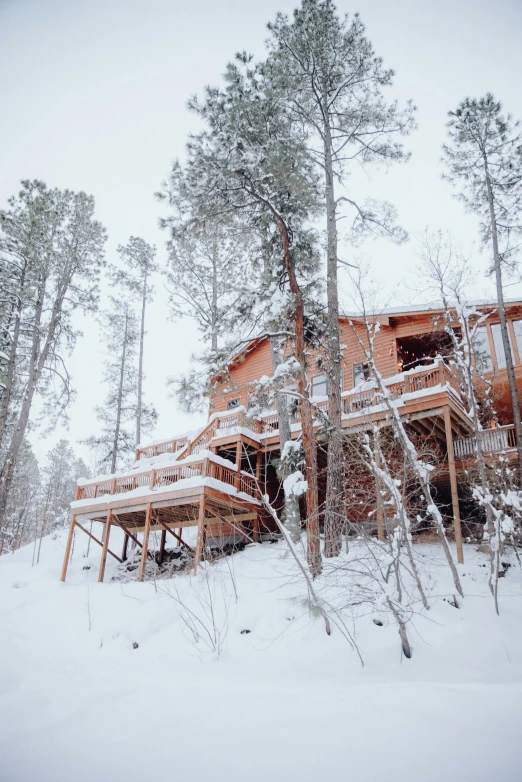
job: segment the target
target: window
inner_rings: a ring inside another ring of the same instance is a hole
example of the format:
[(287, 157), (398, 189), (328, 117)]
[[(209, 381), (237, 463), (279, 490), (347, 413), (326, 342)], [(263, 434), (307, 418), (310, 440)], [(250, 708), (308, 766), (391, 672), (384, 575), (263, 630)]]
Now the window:
[(492, 370), (493, 366), (487, 331), (487, 327), (482, 327), (477, 330), (474, 340), (473, 347), (477, 368), (479, 372), (487, 372)]
[[(495, 349), (497, 364), (498, 369), (502, 369), (506, 367), (506, 357), (502, 337), (501, 328), (500, 324), (495, 324), (491, 326), (492, 335)], [(508, 337), (511, 344), (510, 336), (508, 330)]]
[(227, 405), (227, 410), (232, 410), (239, 407), (240, 405), (240, 400), (241, 399), (237, 398), (236, 399), (228, 400)]
[(320, 397), (328, 395), (328, 380), (326, 374), (321, 374), (311, 378), (311, 397)]
[(358, 363), (360, 364), (355, 364), (353, 369), (354, 373), (354, 386), (356, 387), (360, 385), (370, 378), (370, 369), (368, 363)]
[[(299, 410), (299, 399), (295, 396), (290, 395), (292, 394), (287, 394), (286, 397), (287, 401), (287, 405), (291, 423), (295, 423), (297, 419), (297, 415)], [(297, 391), (297, 384), (293, 383), (284, 387), (286, 391)]]
[(519, 358), (522, 362), (522, 320), (518, 320), (512, 322), (514, 332), (518, 351)]

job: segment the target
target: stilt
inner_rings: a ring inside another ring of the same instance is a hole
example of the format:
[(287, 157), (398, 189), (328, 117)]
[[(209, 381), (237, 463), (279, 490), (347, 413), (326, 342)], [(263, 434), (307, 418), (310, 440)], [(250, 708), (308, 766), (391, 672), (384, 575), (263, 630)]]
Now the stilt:
[(164, 554), (166, 539), (166, 531), (167, 530), (163, 529), (161, 535), (160, 545), (159, 552), (159, 557), (158, 557), (160, 566), (162, 563)]
[[(384, 510), (381, 489), (381, 481), (376, 477), (376, 512), (377, 518), (378, 540), (383, 542), (385, 538), (384, 515)], [(379, 451), (377, 447), (377, 443), (374, 444), (374, 456), (376, 465), (380, 468), (382, 464)], [(378, 434), (377, 431), (373, 437), (378, 438)]]
[(197, 540), (194, 563), (194, 574), (196, 574), (201, 558), (203, 552), (204, 538), (205, 501), (205, 498), (203, 494), (200, 501), (198, 520)]
[(240, 491), (241, 479), (242, 450), (242, 443), (239, 438), (236, 445), (236, 459), (235, 461), (237, 470), (235, 480), (235, 487), (238, 492)]
[(71, 521), (68, 536), (64, 558), (61, 576), (61, 581), (65, 583), (69, 561), (74, 534), (75, 528), (75, 516), (71, 515)]
[(258, 543), (259, 539), (259, 514), (256, 514), (256, 515), (253, 521), (253, 541)]
[(106, 521), (105, 532), (103, 540), (103, 544), (100, 565), (98, 581), (103, 582), (106, 563), (108, 548), (111, 526), (111, 511), (109, 510), (107, 514)]
[(462, 564), (464, 562), (462, 538), (461, 523), (455, 465), (454, 457), (453, 440), (451, 427), (450, 408), (445, 406), (444, 411), (444, 418), (447, 448), (448, 458), (448, 463), (454, 521), (454, 531), (458, 563)]
[(148, 546), (152, 513), (152, 506), (149, 502), (147, 506), (144, 529), (142, 549), (140, 563), (138, 581), (142, 582), (144, 579), (148, 550)]
[(124, 539), (121, 558), (123, 563), (127, 558), (127, 550), (128, 546), (129, 536), (127, 533), (124, 533)]

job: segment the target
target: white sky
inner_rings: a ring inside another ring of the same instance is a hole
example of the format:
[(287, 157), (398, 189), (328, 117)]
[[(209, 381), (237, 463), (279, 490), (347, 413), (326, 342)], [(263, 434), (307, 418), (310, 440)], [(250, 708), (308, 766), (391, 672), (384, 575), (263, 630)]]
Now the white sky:
[[(196, 124), (185, 108), (187, 98), (208, 83), (218, 82), (226, 61), (242, 48), (262, 57), (266, 23), (280, 10), (291, 11), (296, 3), (285, 0), (233, 0), (180, 2), (173, 0), (0, 0), (0, 109), (3, 120), (0, 127), (0, 204), (2, 209), (22, 178), (41, 178), (50, 186), (83, 190), (96, 196), (97, 215), (109, 231), (108, 258), (114, 258), (116, 246), (135, 234), (157, 245), (163, 262), (165, 237), (156, 225), (161, 209), (153, 196), (175, 157), (182, 156), (186, 135)], [(368, 182), (371, 195), (392, 201), (398, 208), (401, 222), (414, 238), (400, 249), (383, 242), (366, 244), (363, 253), (393, 304), (407, 302), (409, 294), (394, 291), (398, 280), (407, 277), (411, 286), (416, 247), (415, 238), (426, 228), (450, 230), (465, 250), (476, 254), (477, 269), (483, 269), (487, 259), (477, 251), (475, 222), (452, 197), (449, 185), (441, 181), (440, 148), (445, 136), (446, 113), (465, 97), (492, 91), (515, 117), (522, 117), (522, 46), (522, 0), (393, 0), (361, 0), (355, 5), (339, 0), (340, 12), (360, 11), (377, 54), (396, 71), (395, 85), (388, 94), (403, 101), (411, 97), (417, 105), (419, 128), (407, 142), (413, 154), (410, 162)], [(161, 279), (155, 305), (149, 309), (146, 351), (147, 398), (155, 404), (161, 416), (154, 437), (170, 436), (203, 423), (179, 413), (166, 393), (165, 377), (187, 369), (198, 342), (193, 322), (170, 322)], [(95, 322), (82, 322), (83, 336), (69, 362), (78, 396), (71, 410), (69, 432), (60, 429), (50, 438), (30, 437), (40, 458), (60, 436), (77, 442), (97, 429), (92, 408), (105, 397), (101, 379), (103, 352)], [(522, 285), (509, 288), (509, 295), (522, 295)]]

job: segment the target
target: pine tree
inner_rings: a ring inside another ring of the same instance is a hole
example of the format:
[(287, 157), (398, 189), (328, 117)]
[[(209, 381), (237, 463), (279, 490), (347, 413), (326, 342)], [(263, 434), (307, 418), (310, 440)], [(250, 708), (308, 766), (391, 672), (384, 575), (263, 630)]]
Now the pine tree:
[(143, 372), (145, 325), (146, 305), (152, 301), (153, 291), (150, 281), (150, 275), (159, 269), (155, 262), (156, 248), (148, 244), (141, 238), (131, 236), (127, 245), (118, 247), (118, 252), (124, 269), (118, 269), (117, 274), (118, 283), (138, 300), (140, 312), (139, 345), (138, 356), (137, 383), (136, 426), (136, 447), (141, 442), (141, 436), (143, 405), (143, 384), (144, 376)]
[(517, 387), (504, 302), (503, 275), (517, 268), (518, 241), (522, 235), (522, 135), (519, 122), (514, 122), (511, 116), (503, 114), (501, 105), (491, 93), (478, 100), (466, 98), (454, 111), (449, 111), (448, 131), (450, 142), (442, 147), (447, 170), (446, 178), (453, 184), (461, 187), (458, 195), (468, 210), (479, 216), (482, 242), (492, 250), (492, 272), (495, 276), (499, 315), (517, 447), (519, 483), (522, 487), (522, 431), (519, 396)]
[(324, 179), (324, 198), (327, 234), (327, 297), (328, 303), (327, 360), (330, 429), (329, 433), (325, 527), (325, 555), (334, 557), (339, 553), (344, 520), (343, 495), (343, 454), (341, 424), (341, 353), (339, 329), (338, 270), (339, 260), (337, 226), (340, 204), (348, 205), (354, 212), (353, 235), (369, 232), (402, 241), (405, 233), (394, 224), (395, 212), (389, 204), (361, 203), (357, 195), (348, 188), (341, 197), (336, 192), (335, 182), (347, 188), (349, 176), (355, 166), (366, 168), (371, 165), (388, 164), (406, 159), (402, 146), (396, 139), (413, 127), (412, 105), (401, 111), (395, 102), (386, 103), (382, 91), (392, 83), (393, 71), (383, 69), (382, 60), (375, 55), (359, 16), (339, 18), (332, 0), (303, 0), (291, 21), (281, 12), (269, 27), (271, 33), (269, 66), (273, 70), (287, 110), (305, 128), (308, 155), (317, 165)]
[(215, 214), (233, 214), (252, 230), (259, 227), (270, 234), (273, 242), (279, 245), (277, 273), (271, 275), (292, 296), (292, 322), (297, 373), (296, 380), (301, 416), (306, 479), (308, 483), (307, 504), (308, 559), (312, 575), (317, 576), (321, 570), (317, 492), (317, 461), (314, 442), (312, 418), (306, 384), (305, 303), (301, 278), (313, 267), (314, 243), (312, 232), (305, 226), (316, 208), (317, 192), (315, 175), (300, 136), (300, 125), (291, 121), (271, 83), (269, 71), (261, 64), (253, 65), (250, 57), (243, 54), (226, 67), (224, 90), (207, 87), (204, 103), (191, 100), (190, 107), (206, 122), (206, 131), (190, 138), (187, 148), (187, 174), (191, 183), (198, 184), (202, 208)]
[[(78, 334), (72, 324), (72, 315), (76, 310), (93, 311), (97, 305), (99, 275), (103, 260), (105, 230), (94, 218), (94, 198), (85, 194), (46, 188), (44, 183), (36, 180), (22, 182), (22, 191), (9, 200), (9, 209), (0, 211), (0, 222), (2, 251), (18, 269), (11, 306), (12, 316), (6, 318), (9, 349), (1, 420), (3, 428), (3, 459), (0, 471), (0, 525), (3, 518), (12, 481), (29, 422), (34, 396), (38, 393), (46, 402), (44, 412), (53, 425), (66, 410), (73, 394), (64, 353), (72, 349)], [(5, 439), (5, 422), (11, 422), (7, 443)]]
[[(104, 315), (102, 321), (109, 357), (105, 363), (104, 379), (108, 387), (108, 392), (104, 405), (96, 407), (96, 415), (102, 425), (102, 433), (91, 436), (85, 440), (86, 444), (97, 449), (99, 467), (110, 469), (111, 474), (130, 459), (135, 449), (135, 434), (134, 425), (136, 420), (138, 384), (137, 380), (136, 357), (140, 331), (137, 316), (130, 304), (111, 297), (110, 308)], [(142, 405), (141, 416), (142, 431), (152, 430), (158, 416), (154, 410)]]

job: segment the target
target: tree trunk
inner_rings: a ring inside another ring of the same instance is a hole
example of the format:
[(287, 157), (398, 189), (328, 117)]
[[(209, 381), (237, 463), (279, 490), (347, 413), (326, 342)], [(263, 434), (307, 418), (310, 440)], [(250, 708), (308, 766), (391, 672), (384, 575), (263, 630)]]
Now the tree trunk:
[(120, 370), (120, 374), (118, 394), (117, 409), (111, 461), (111, 473), (115, 473), (119, 446), (119, 439), (121, 423), (122, 402), (124, 381), (127, 342), (128, 324), (128, 314), (126, 311), (125, 318), (125, 322)]
[(20, 281), (18, 299), (15, 314), (15, 324), (9, 353), (8, 366), (5, 387), (0, 408), (0, 447), (2, 446), (5, 433), (5, 428), (9, 411), (9, 406), (11, 399), (15, 377), (18, 344), (20, 336), (22, 311), (23, 305), (23, 290), (25, 283), (25, 278), (27, 265), (25, 262)]
[[(298, 498), (293, 494), (287, 495), (285, 491), (284, 522), (287, 526), (291, 538), (293, 542), (298, 542), (301, 536), (301, 522), (299, 504)], [(290, 419), (288, 407), (288, 397), (284, 394), (276, 394), (276, 406), (278, 414), (281, 457), (285, 443), (291, 440), (291, 434)], [(270, 337), (270, 343), (272, 366), (273, 373), (282, 362), (282, 356), (278, 337)], [(283, 483), (290, 473), (287, 465), (282, 461), (280, 477)], [(277, 328), (277, 324), (275, 324), (274, 332)]]
[(484, 163), (492, 237), (493, 253), (499, 315), (503, 345), (506, 359), (506, 367), (510, 394), (518, 461), (517, 465), (519, 486), (522, 487), (522, 432), (519, 396), (517, 387), (506, 315), (503, 291), (501, 261), (498, 244), (497, 224), (492, 187), (488, 169), (488, 162), (484, 154)]
[(145, 265), (143, 285), (140, 333), (138, 376), (137, 401), (136, 422), (136, 446), (140, 445), (141, 439), (142, 398), (143, 370), (144, 338), (145, 328), (145, 317), (147, 290), (148, 265)]
[(328, 437), (326, 504), (324, 523), (325, 545), (325, 557), (339, 556), (341, 548), (344, 521), (343, 492), (343, 448), (341, 422), (341, 358), (339, 324), (339, 304), (338, 299), (336, 206), (334, 192), (332, 149), (332, 142), (328, 116), (326, 112), (327, 100), (325, 94), (324, 99), (325, 108), (324, 141), (326, 206), (327, 226), (327, 337), (329, 386), (328, 391), (328, 414), (330, 425)]

